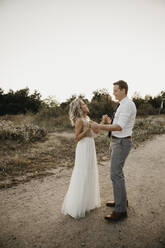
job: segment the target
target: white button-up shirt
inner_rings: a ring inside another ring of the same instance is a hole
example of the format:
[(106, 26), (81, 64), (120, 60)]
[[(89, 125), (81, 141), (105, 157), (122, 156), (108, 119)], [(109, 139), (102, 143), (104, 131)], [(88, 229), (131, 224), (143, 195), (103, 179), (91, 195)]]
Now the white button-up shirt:
[(121, 138), (133, 135), (132, 134), (132, 130), (134, 126), (136, 115), (136, 107), (133, 101), (131, 100), (127, 97), (125, 97), (120, 101), (120, 105), (117, 110), (114, 117), (113, 124), (115, 124), (119, 125), (122, 129), (122, 131), (112, 131), (112, 136), (114, 136), (120, 138)]

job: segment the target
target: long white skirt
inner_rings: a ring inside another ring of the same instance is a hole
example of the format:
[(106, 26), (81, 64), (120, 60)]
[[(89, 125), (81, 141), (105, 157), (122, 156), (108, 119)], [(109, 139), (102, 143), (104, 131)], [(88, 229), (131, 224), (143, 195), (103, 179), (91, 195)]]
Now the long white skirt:
[(92, 137), (85, 137), (77, 143), (75, 155), (75, 163), (72, 174), (69, 187), (64, 200), (61, 211), (64, 214), (68, 214), (74, 218), (84, 217), (86, 212), (101, 206), (100, 199), (99, 180), (96, 154), (94, 138)]

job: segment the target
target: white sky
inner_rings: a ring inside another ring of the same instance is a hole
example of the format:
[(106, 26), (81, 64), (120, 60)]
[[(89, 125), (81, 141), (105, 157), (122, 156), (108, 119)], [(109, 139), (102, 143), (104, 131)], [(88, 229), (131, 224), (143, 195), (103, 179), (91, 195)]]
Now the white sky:
[(54, 96), (60, 102), (70, 98), (72, 94), (83, 94), (90, 100), (93, 92), (97, 89), (107, 88), (112, 96), (113, 82), (122, 79), (128, 82), (129, 86), (129, 96), (131, 97), (135, 91), (139, 91), (141, 96), (148, 94), (154, 96), (165, 90), (165, 0), (0, 0), (0, 87), (6, 92), (10, 89), (17, 90), (29, 87), (31, 94), (36, 88), (41, 94), (43, 99), (49, 96)]

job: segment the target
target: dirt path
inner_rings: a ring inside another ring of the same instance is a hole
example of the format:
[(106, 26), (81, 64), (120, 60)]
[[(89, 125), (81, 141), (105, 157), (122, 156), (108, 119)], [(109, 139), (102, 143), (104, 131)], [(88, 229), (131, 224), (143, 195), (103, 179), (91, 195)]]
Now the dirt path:
[(102, 207), (93, 211), (83, 219), (75, 220), (68, 216), (63, 216), (60, 212), (61, 205), (68, 185), (72, 169), (63, 169), (61, 168), (53, 170), (54, 175), (36, 180), (5, 190), (0, 191), (0, 248), (55, 248), (59, 247), (68, 248), (78, 248), (82, 247), (89, 248), (120, 248), (165, 248), (165, 154), (165, 135), (161, 135), (141, 146), (137, 150), (132, 150), (127, 160), (125, 168), (125, 172), (129, 202), (128, 217), (126, 220), (115, 224), (109, 224), (104, 221), (104, 215), (110, 213), (111, 210), (105, 206), (105, 202), (112, 197), (112, 187), (109, 178), (109, 161), (104, 161), (99, 167)]

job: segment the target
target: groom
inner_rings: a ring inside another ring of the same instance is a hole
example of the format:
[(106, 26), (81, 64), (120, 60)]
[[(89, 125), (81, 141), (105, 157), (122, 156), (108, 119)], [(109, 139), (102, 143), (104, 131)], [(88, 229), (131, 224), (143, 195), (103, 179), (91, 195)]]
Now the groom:
[(113, 83), (113, 94), (115, 98), (119, 102), (119, 106), (116, 111), (112, 124), (111, 119), (106, 115), (103, 116), (102, 121), (105, 124), (100, 124), (92, 123), (92, 129), (98, 129), (108, 131), (111, 133), (110, 153), (111, 157), (110, 156), (111, 168), (111, 178), (113, 186), (114, 202), (107, 202), (106, 206), (110, 207), (114, 207), (114, 210), (111, 215), (104, 216), (107, 221), (117, 221), (126, 217), (127, 217), (127, 210), (128, 202), (126, 192), (125, 181), (123, 171), (124, 164), (127, 157), (130, 151), (131, 147), (131, 140), (132, 130), (134, 126), (136, 115), (136, 107), (132, 100), (127, 97), (128, 87), (127, 82), (121, 80)]

